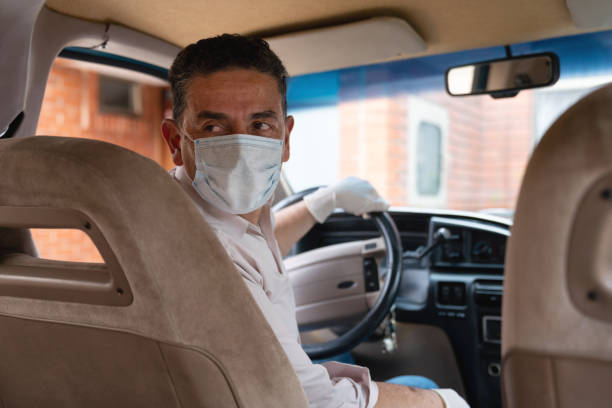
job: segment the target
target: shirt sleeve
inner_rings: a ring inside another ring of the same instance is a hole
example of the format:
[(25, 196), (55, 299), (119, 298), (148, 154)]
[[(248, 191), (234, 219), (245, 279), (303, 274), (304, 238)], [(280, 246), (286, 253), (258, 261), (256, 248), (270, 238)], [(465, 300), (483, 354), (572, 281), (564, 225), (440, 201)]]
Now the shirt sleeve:
[(371, 381), (369, 370), (364, 367), (333, 362), (329, 362), (322, 364), (314, 364), (303, 350), (299, 342), (299, 337), (295, 335), (296, 331), (286, 325), (292, 322), (286, 322), (279, 314), (265, 292), (261, 278), (258, 274), (249, 273), (240, 263), (241, 257), (235, 252), (235, 248), (224, 235), (218, 233), (218, 238), (225, 248), (267, 321), (285, 352), (304, 390), (311, 408), (373, 408), (378, 398), (378, 389), (375, 382)]
[(309, 407), (318, 408), (328, 407), (349, 408), (369, 408), (374, 407), (378, 394), (377, 386), (370, 378), (368, 368), (334, 362), (330, 362), (323, 364), (313, 364), (298, 342), (276, 313), (262, 286), (249, 279), (245, 279), (248, 288), (276, 335), (291, 363), (303, 387), (309, 403)]

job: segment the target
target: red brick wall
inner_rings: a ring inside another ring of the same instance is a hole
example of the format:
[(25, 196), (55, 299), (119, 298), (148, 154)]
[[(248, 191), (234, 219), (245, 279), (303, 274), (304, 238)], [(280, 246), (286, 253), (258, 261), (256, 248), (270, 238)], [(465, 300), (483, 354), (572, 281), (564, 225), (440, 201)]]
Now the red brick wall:
[(406, 205), (408, 193), (406, 192), (410, 173), (410, 167), (407, 158), (409, 154), (409, 144), (406, 136), (409, 117), (407, 98), (395, 96), (391, 100), (389, 116), (390, 114), (389, 126), (387, 131), (389, 141), (386, 154), (387, 158), (386, 163), (385, 161), (388, 174), (388, 183), (386, 199), (395, 205)]
[(487, 113), (484, 117), (483, 125), (482, 150), (482, 180), (479, 201), (483, 207), (515, 207), (521, 181), (534, 143), (533, 100), (533, 93), (524, 92), (513, 98), (500, 99), (482, 98), (482, 110)]
[(481, 154), (482, 144), (482, 124), (481, 97), (453, 98), (441, 93), (423, 95), (423, 97), (447, 108), (449, 116), (448, 154), (447, 200), (446, 207), (454, 209), (467, 210), (472, 210), (483, 208), (476, 198), (481, 187), (480, 182), (482, 167)]
[(39, 252), (41, 258), (79, 262), (103, 262), (102, 258), (92, 241), (85, 233), (79, 230), (59, 229), (31, 229), (32, 236)]
[[(160, 132), (160, 123), (165, 114), (166, 102), (166, 87), (141, 83), (142, 113), (139, 117), (119, 114), (101, 113), (99, 109), (98, 96), (99, 88), (98, 73), (83, 68), (72, 61), (57, 59), (52, 68), (45, 93), (36, 135), (68, 136), (100, 140), (119, 145), (137, 152), (154, 160), (166, 169), (173, 167), (172, 162)], [(33, 236), (41, 257), (51, 259), (100, 262), (101, 258), (94, 245), (83, 232), (76, 230), (34, 230)]]

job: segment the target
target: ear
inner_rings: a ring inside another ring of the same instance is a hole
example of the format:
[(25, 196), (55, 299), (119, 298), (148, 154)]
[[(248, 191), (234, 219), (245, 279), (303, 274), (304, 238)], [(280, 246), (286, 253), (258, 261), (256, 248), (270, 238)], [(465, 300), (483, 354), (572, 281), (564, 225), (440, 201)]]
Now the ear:
[(177, 125), (175, 121), (171, 119), (164, 119), (161, 125), (162, 135), (168, 146), (174, 163), (175, 165), (179, 166), (183, 165), (183, 159), (181, 149), (181, 136)]
[(283, 150), (282, 162), (288, 161), (290, 156), (290, 135), (292, 130), (294, 126), (294, 120), (293, 116), (287, 116), (285, 120), (285, 132)]

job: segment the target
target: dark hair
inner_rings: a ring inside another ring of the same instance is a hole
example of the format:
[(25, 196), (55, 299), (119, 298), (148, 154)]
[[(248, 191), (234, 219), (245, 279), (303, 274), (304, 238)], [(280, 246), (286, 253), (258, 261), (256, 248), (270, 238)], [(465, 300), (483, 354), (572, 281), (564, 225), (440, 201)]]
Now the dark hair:
[(270, 48), (265, 40), (253, 37), (247, 37), (235, 34), (224, 34), (219, 36), (200, 40), (196, 43), (191, 44), (178, 53), (169, 71), (169, 77), (173, 98), (173, 116), (175, 120), (179, 119), (185, 107), (185, 97), (188, 83), (193, 77), (211, 74), (222, 70), (236, 68), (252, 69), (270, 75), (276, 79), (281, 96), (283, 113), (287, 111), (286, 92), (286, 85), (287, 71), (278, 57)]

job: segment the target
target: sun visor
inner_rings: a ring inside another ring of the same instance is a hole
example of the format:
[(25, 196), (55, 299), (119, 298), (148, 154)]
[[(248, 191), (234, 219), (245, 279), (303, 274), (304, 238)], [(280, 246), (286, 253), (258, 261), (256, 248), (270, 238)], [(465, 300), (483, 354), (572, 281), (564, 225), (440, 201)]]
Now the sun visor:
[(608, 0), (567, 0), (567, 5), (574, 23), (579, 29), (591, 29), (606, 28), (612, 26), (612, 1)]
[(297, 75), (331, 70), (374, 63), (409, 56), (426, 50), (426, 44), (417, 32), (404, 20), (394, 17), (377, 17), (361, 21), (337, 26), (296, 32), (266, 39), (284, 63), (290, 75)]

